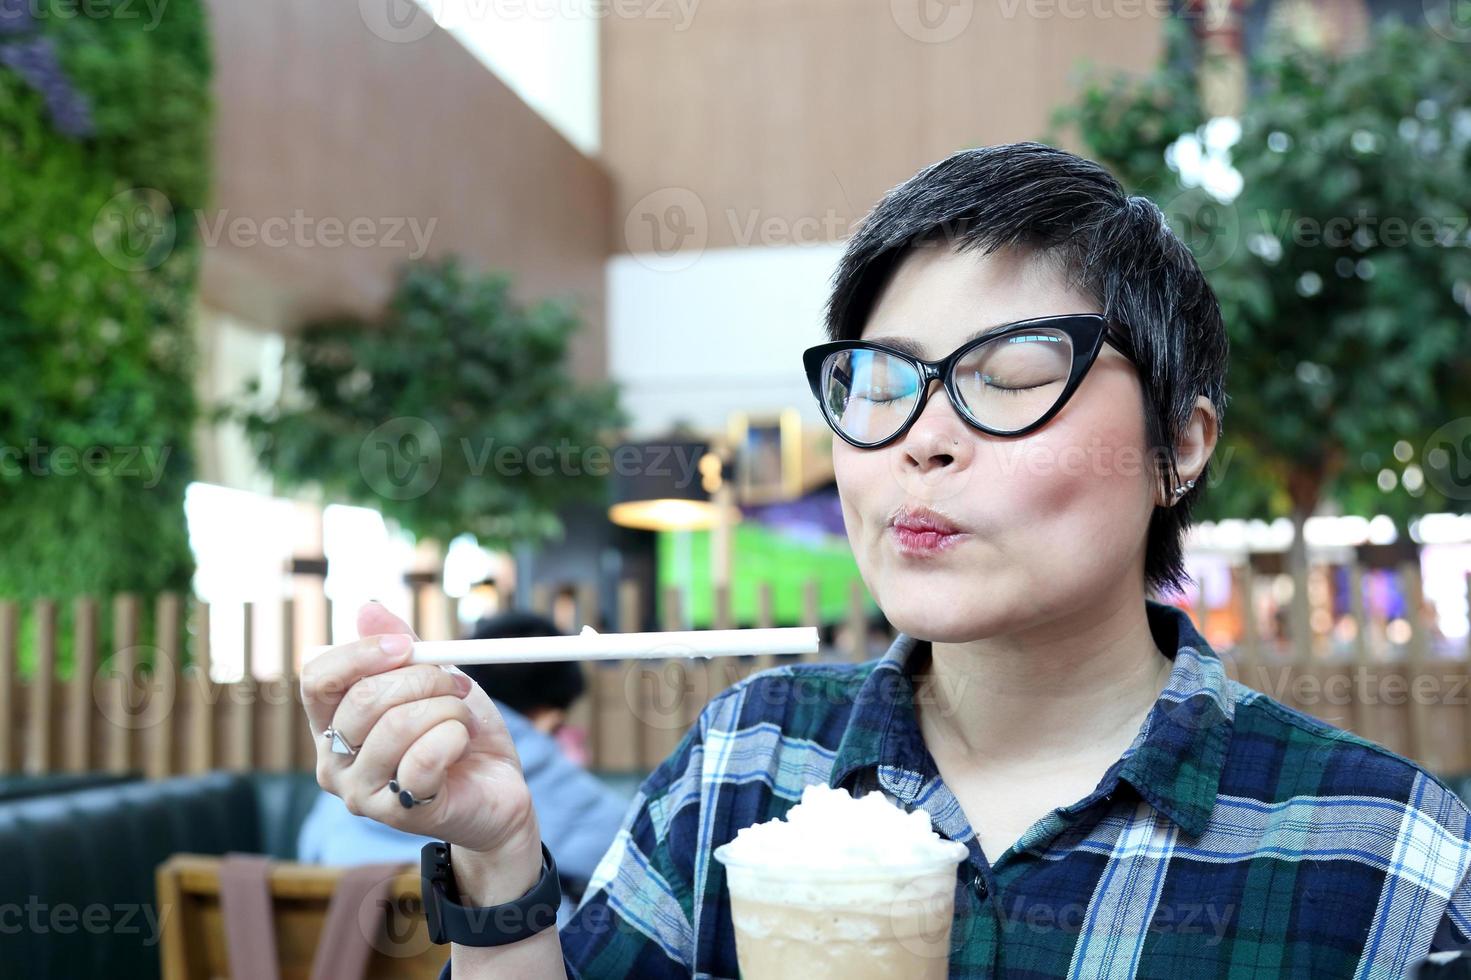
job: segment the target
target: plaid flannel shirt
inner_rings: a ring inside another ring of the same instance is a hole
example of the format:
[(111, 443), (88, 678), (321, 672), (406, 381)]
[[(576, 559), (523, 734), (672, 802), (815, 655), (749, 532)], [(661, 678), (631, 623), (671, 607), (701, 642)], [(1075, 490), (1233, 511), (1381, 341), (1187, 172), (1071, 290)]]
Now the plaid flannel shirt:
[(1149, 600), (1146, 608), (1155, 641), (1174, 661), (1170, 679), (1134, 741), (1087, 797), (1043, 816), (991, 865), (922, 740), (906, 663), (920, 642), (901, 634), (883, 658), (866, 664), (802, 664), (761, 671), (713, 699), (673, 754), (644, 782), (561, 942), (569, 975), (587, 980), (738, 977), (735, 943), (724, 874), (710, 853), (744, 827), (783, 815), (811, 782), (886, 792), (906, 807), (928, 810), (937, 831), (971, 851), (957, 875), (949, 976), (969, 978), (1400, 978), (1430, 951), (1471, 948), (1471, 834), (1467, 807), (1444, 783), (1404, 757), (1291, 709), (1228, 678), (1223, 665), (1182, 610)]

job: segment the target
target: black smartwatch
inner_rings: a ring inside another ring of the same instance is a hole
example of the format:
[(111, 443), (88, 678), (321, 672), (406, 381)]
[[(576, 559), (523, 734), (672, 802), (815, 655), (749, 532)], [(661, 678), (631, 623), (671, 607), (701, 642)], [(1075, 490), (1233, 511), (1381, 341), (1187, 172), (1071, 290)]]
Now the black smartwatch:
[(421, 849), (422, 898), (431, 942), (438, 944), (454, 943), (467, 946), (490, 947), (517, 943), (555, 925), (562, 894), (556, 864), (546, 845), (542, 844), (543, 865), (540, 879), (526, 895), (514, 901), (491, 907), (466, 907), (459, 904), (459, 893), (450, 864), (450, 845), (433, 840)]

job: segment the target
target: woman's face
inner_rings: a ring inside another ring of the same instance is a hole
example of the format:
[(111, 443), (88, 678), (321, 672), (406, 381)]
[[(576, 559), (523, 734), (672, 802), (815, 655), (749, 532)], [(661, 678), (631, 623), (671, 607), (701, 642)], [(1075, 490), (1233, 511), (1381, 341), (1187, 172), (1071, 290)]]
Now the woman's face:
[[(1145, 539), (1157, 492), (1148, 470), (1141, 384), (1132, 363), (1106, 343), (1089, 373), (1062, 411), (1040, 429), (1022, 438), (995, 438), (964, 423), (936, 381), (922, 414), (902, 437), (878, 449), (861, 450), (834, 439), (834, 464), (847, 532), (862, 576), (872, 596), (896, 628), (919, 638), (953, 643), (1024, 630), (1117, 597), (1121, 602), (1142, 597)], [(1008, 249), (987, 255), (936, 246), (912, 250), (895, 273), (864, 328), (862, 339), (905, 338), (918, 344), (925, 359), (944, 358), (976, 331), (1012, 321), (1060, 314), (1101, 312), (1093, 299), (1070, 286), (1047, 262)], [(943, 540), (890, 526), (897, 512), (904, 508), (929, 508), (962, 530)]]

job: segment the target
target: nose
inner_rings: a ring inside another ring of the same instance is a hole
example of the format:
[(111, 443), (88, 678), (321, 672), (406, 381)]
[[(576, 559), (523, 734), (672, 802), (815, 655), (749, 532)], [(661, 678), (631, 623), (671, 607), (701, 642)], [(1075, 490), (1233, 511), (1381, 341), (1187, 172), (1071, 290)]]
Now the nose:
[[(921, 475), (936, 473), (946, 468), (961, 470), (969, 466), (974, 455), (975, 432), (960, 418), (942, 386), (937, 390), (931, 390), (925, 408), (900, 442), (901, 461), (904, 467)], [(930, 384), (938, 386), (941, 382), (934, 380)]]

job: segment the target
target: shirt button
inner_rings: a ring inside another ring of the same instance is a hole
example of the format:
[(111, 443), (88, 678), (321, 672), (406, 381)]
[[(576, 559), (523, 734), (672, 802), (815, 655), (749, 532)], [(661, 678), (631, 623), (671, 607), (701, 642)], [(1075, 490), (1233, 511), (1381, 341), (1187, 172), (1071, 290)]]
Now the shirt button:
[(973, 884), (978, 896), (983, 899), (987, 897), (988, 889), (986, 882), (982, 874), (978, 873), (974, 876)]

